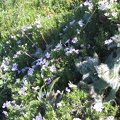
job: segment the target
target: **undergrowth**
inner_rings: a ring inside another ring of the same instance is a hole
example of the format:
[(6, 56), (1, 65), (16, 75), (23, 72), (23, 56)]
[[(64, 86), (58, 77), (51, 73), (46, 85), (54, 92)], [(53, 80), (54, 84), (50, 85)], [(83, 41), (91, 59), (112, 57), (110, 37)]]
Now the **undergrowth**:
[(120, 38), (119, 34), (120, 8), (119, 1), (112, 0), (108, 1), (106, 0), (102, 1), (96, 0), (87, 1), (77, 0), (28, 0), (29, 1), (21, 0), (7, 0), (5, 1), (0, 1), (0, 42), (0, 119), (3, 120), (56, 120), (92, 120), (119, 119), (120, 104), (119, 99), (119, 80), (120, 72), (119, 57)]

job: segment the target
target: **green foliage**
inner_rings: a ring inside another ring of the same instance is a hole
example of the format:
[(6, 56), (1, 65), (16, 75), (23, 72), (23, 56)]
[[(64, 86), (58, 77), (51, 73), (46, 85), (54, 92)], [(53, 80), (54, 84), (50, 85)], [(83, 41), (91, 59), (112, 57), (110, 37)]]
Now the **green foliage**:
[[(106, 6), (101, 6), (98, 0), (85, 1), (81, 0), (27, 0), (29, 1), (21, 0), (6, 0), (4, 1), (0, 1), (0, 41), (1, 39), (0, 46), (0, 119), (21, 120), (34, 120), (43, 118), (43, 120), (72, 120), (75, 118), (79, 118), (83, 120), (97, 120), (101, 118), (107, 119), (110, 115), (114, 117), (117, 111), (119, 113), (116, 105), (112, 106), (109, 102), (103, 103), (99, 100), (99, 94), (104, 96), (102, 97), (106, 102), (115, 97), (116, 92), (118, 92), (120, 74), (120, 61), (119, 63), (120, 51), (119, 47), (120, 45), (119, 38), (120, 36), (116, 34), (117, 32), (117, 25), (120, 19), (119, 17), (120, 13), (119, 7), (119, 3), (117, 2), (106, 1), (106, 3), (111, 5), (102, 10), (101, 8)], [(108, 48), (102, 43), (109, 38), (114, 41), (109, 44)], [(112, 88), (109, 91), (109, 86)], [(94, 56), (93, 53), (97, 53)]]
[(73, 118), (90, 119), (95, 119), (106, 118), (104, 117), (109, 116), (113, 115), (114, 116), (117, 110), (117, 107), (112, 107), (110, 103), (107, 103), (103, 104), (104, 109), (103, 111), (105, 112), (97, 112), (94, 110), (92, 110), (91, 103), (92, 105), (92, 100), (84, 90), (80, 90), (79, 88), (72, 88), (70, 93), (69, 91), (68, 93), (62, 95), (61, 99), (56, 103), (56, 107), (54, 107), (49, 104), (47, 106), (47, 110), (45, 115), (43, 119), (52, 119), (54, 120), (56, 118), (62, 120), (69, 120), (67, 119), (72, 120)]
[(91, 57), (86, 58), (86, 61), (76, 63), (76, 66), (78, 70), (82, 75), (83, 73), (83, 77), (82, 80), (85, 82), (89, 83), (91, 82), (95, 89), (100, 90), (98, 91), (103, 91), (101, 90), (108, 88), (106, 87), (110, 87), (112, 88), (108, 96), (103, 100), (108, 101), (115, 98), (116, 93), (118, 90), (120, 86), (120, 73), (119, 75), (120, 69), (120, 54), (119, 41), (119, 37), (120, 35), (116, 35), (110, 38), (114, 41), (110, 43), (108, 47), (109, 49), (113, 47), (117, 47), (119, 48), (115, 48), (111, 54), (110, 54), (105, 63), (101, 63), (100, 65), (98, 57), (90, 58)]

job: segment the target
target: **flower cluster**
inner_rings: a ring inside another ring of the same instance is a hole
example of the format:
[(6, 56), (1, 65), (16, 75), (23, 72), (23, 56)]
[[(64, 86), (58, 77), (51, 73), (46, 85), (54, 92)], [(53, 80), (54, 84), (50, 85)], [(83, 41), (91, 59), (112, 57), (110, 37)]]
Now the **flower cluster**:
[[(45, 29), (46, 34), (41, 36), (37, 33), (42, 32), (43, 25), (42, 27), (42, 16), (38, 13), (37, 17), (32, 25), (26, 26), (21, 27), (20, 34), (15, 35), (11, 34), (8, 38), (12, 41), (10, 43), (9, 39), (5, 44), (10, 46), (10, 51), (8, 51), (11, 57), (1, 57), (2, 61), (0, 63), (0, 76), (3, 80), (3, 84), (0, 80), (0, 87), (3, 88), (8, 87), (12, 89), (12, 93), (13, 101), (6, 97), (4, 102), (2, 104), (2, 112), (6, 117), (6, 118), (10, 116), (15, 117), (19, 113), (21, 119), (41, 120), (45, 118), (45, 116), (48, 120), (51, 116), (59, 117), (59, 115), (64, 114), (64, 110), (67, 105), (72, 108), (72, 109), (68, 110), (70, 119), (77, 120), (81, 120), (83, 116), (77, 110), (83, 111), (84, 105), (86, 105), (88, 101), (83, 99), (85, 96), (83, 95), (80, 100), (78, 105), (76, 97), (77, 99), (76, 91), (74, 96), (70, 96), (74, 89), (78, 89), (78, 85), (80, 80), (81, 80), (81, 76), (76, 69), (75, 64), (76, 61), (81, 61), (87, 58), (86, 55), (93, 55), (93, 52), (99, 51), (97, 47), (102, 48), (114, 41), (108, 38), (111, 34), (109, 31), (113, 31), (102, 28), (101, 26), (108, 26), (102, 21), (95, 21), (97, 18), (96, 11), (94, 11), (94, 5), (98, 7), (97, 10), (99, 10), (100, 14), (110, 20), (115, 20), (119, 18), (118, 10), (114, 9), (117, 2), (116, 0), (103, 0), (96, 3), (86, 0), (85, 2), (81, 2), (73, 16), (66, 22), (68, 23), (63, 23), (59, 20), (57, 20), (58, 24), (60, 21), (60, 27), (58, 31), (52, 31), (54, 35), (46, 36), (50, 34)], [(100, 100), (94, 102), (92, 108), (88, 109), (94, 109), (98, 114), (103, 112), (105, 108)], [(102, 24), (98, 30), (94, 29), (93, 26), (99, 26), (100, 22)], [(45, 19), (53, 19), (53, 17), (50, 13)], [(71, 110), (75, 108), (75, 114), (78, 112), (80, 115), (74, 115)], [(13, 53), (11, 52), (12, 46), (14, 46)], [(70, 98), (68, 103), (66, 103), (66, 99)], [(4, 86), (4, 79), (7, 81)], [(55, 114), (60, 111), (61, 113), (57, 115)], [(51, 42), (48, 45), (47, 40)], [(85, 78), (88, 74), (86, 71)], [(83, 94), (82, 90), (78, 91)], [(101, 40), (105, 38), (105, 42)], [(62, 94), (62, 92), (66, 93), (62, 96)], [(46, 46), (42, 44), (45, 42)], [(83, 105), (81, 101), (84, 101)], [(86, 109), (84, 113), (86, 115)], [(3, 74), (7, 75), (4, 77)], [(103, 34), (99, 36), (98, 34)], [(82, 105), (79, 107), (80, 103)], [(55, 109), (58, 111), (56, 113)], [(62, 100), (62, 97), (65, 98)], [(55, 33), (59, 32), (59, 34)], [(70, 81), (70, 83), (67, 82)], [(0, 93), (1, 96), (1, 90)], [(51, 119), (55, 118), (50, 118)]]

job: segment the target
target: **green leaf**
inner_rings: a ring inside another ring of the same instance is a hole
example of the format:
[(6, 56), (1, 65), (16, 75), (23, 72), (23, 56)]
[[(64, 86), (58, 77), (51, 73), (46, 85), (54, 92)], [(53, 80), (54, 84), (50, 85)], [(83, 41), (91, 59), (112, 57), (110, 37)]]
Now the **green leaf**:
[(54, 79), (50, 85), (50, 88), (49, 86), (48, 92), (51, 92), (54, 86), (59, 79), (61, 77), (57, 77), (55, 80)]
[(29, 103), (30, 107), (37, 106), (40, 104), (40, 101), (36, 100), (34, 100), (30, 101), (30, 105)]

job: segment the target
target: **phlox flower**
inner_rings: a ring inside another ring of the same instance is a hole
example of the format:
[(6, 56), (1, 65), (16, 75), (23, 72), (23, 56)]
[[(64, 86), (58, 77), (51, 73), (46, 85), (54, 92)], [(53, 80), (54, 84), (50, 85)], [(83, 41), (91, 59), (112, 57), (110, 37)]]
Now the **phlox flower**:
[(35, 25), (38, 27), (36, 28), (41, 28), (42, 27), (41, 24)]
[(42, 98), (46, 95), (45, 92), (42, 92), (41, 95)]
[(109, 15), (109, 13), (105, 13), (104, 15), (108, 17)]
[(33, 76), (32, 75), (34, 71), (34, 69), (33, 68), (29, 68), (28, 73), (29, 76)]
[(116, 2), (118, 0), (110, 0), (110, 2)]
[(67, 47), (64, 49), (64, 53), (65, 52), (69, 51), (69, 47)]
[(6, 116), (8, 116), (8, 115), (7, 111), (4, 111), (3, 109), (2, 113)]
[(105, 40), (104, 44), (108, 45), (109, 44), (114, 41), (110, 39), (106, 39), (108, 40)]
[(75, 37), (72, 39), (72, 43), (77, 43), (78, 41), (77, 37)]
[(63, 47), (61, 43), (58, 43), (55, 48), (54, 51), (61, 50)]
[(103, 108), (103, 105), (101, 101), (97, 100), (96, 101), (93, 107), (93, 110), (94, 108), (97, 112), (101, 112)]
[(38, 59), (34, 62), (36, 62), (36, 66), (42, 65), (41, 64), (42, 58)]
[(24, 35), (26, 30), (26, 26), (24, 26), (21, 28), (22, 36)]
[(27, 87), (25, 86), (23, 86), (18, 93), (20, 94), (18, 95), (20, 95), (24, 94), (27, 89)]
[(44, 80), (48, 83), (46, 84), (50, 84), (52, 80), (50, 79), (52, 78), (48, 78)]
[(17, 71), (19, 75), (21, 72), (20, 70)]
[(72, 88), (77, 88), (77, 85), (71, 84), (73, 83), (68, 83), (69, 87)]
[(20, 54), (21, 56), (21, 51), (17, 51), (16, 54), (14, 54), (13, 58), (17, 58)]
[(80, 52), (80, 50), (78, 49), (73, 51), (77, 54), (81, 53)]
[(73, 25), (75, 22), (75, 20), (74, 20), (69, 23), (71, 25)]
[(75, 50), (73, 46), (69, 47), (68, 49), (68, 47), (64, 49), (65, 54), (67, 55), (74, 52)]
[(12, 66), (12, 71), (16, 71), (18, 66), (17, 62), (16, 64), (15, 62)]
[(66, 31), (68, 29), (68, 25), (67, 27), (66, 25), (64, 29), (63, 27), (63, 31)]
[(28, 26), (25, 28), (29, 29), (32, 29), (32, 26)]
[(76, 30), (77, 34), (80, 34), (81, 30), (77, 29)]
[(105, 0), (102, 0), (97, 3), (101, 5), (107, 3), (109, 1)]
[(79, 54), (80, 52), (80, 50), (79, 49), (75, 49), (72, 45), (71, 47), (68, 47), (64, 49), (65, 54), (68, 56), (68, 54), (70, 54), (74, 53)]
[(81, 43), (80, 48), (83, 48), (84, 46), (84, 44), (82, 44)]
[(0, 67), (1, 70), (6, 71), (9, 69), (9, 65), (5, 62), (6, 63), (3, 62)]
[(107, 117), (98, 119), (101, 120), (114, 120), (116, 118), (113, 116), (109, 116)]
[(42, 64), (41, 71), (46, 68), (49, 64), (47, 60), (46, 62), (43, 66)]
[(35, 47), (35, 43), (33, 43), (32, 46), (32, 48)]
[(118, 12), (117, 14), (117, 12), (113, 12), (112, 15), (113, 17), (117, 17)]
[(73, 53), (75, 50), (73, 46), (72, 45), (69, 49), (69, 53)]
[(57, 108), (62, 106), (62, 102), (61, 104), (60, 102), (56, 104)]
[(20, 109), (20, 106), (16, 104), (14, 104), (14, 109)]
[(57, 93), (60, 94), (61, 93), (60, 90), (57, 90)]
[(7, 108), (11, 105), (10, 101), (6, 101), (3, 105), (2, 108)]
[(31, 29), (33, 27), (31, 26), (22, 26), (21, 31), (23, 35), (27, 29)]
[(88, 6), (88, 9), (91, 9), (93, 6), (93, 4), (87, 0), (84, 2), (84, 6)]
[(49, 61), (52, 63), (56, 60), (54, 58)]
[(68, 87), (67, 87), (65, 88), (66, 92), (68, 92), (69, 94), (70, 90)]
[(83, 6), (83, 4), (80, 4), (81, 9)]
[(88, 50), (91, 46), (89, 43), (87, 46), (87, 48)]
[(10, 41), (6, 41), (6, 44), (10, 44)]
[(82, 120), (79, 118), (73, 118), (73, 120)]
[(45, 69), (45, 67), (47, 66), (43, 65), (42, 64), (41, 71)]
[(79, 26), (82, 27), (83, 27), (84, 24), (82, 19), (78, 21)]
[(38, 61), (36, 64), (36, 66), (38, 66), (42, 64)]
[(51, 73), (52, 72), (55, 72), (56, 70), (56, 68), (53, 64), (50, 68)]
[(86, 0), (84, 3), (85, 7), (86, 6), (90, 4), (88, 0)]
[(19, 56), (16, 54), (14, 54), (13, 58), (17, 58)]
[(27, 80), (23, 80), (23, 83), (26, 87), (28, 85), (28, 81)]
[(10, 38), (14, 39), (16, 36), (12, 35), (10, 35)]
[(46, 59), (42, 59), (41, 61), (40, 59), (40, 62), (43, 66), (46, 62)]
[(15, 43), (20, 44), (21, 42), (21, 40), (19, 40)]
[(111, 9), (112, 7), (108, 2), (107, 0), (104, 0), (97, 3), (100, 5), (100, 9), (103, 10), (107, 9)]
[(36, 91), (40, 89), (40, 87), (38, 86), (34, 87), (31, 88), (34, 89)]
[(101, 11), (102, 10), (105, 10), (107, 7), (107, 3), (106, 3), (100, 6)]
[(40, 112), (36, 117), (31, 120), (42, 120), (42, 117)]
[(46, 58), (50, 58), (50, 53), (47, 52), (45, 55)]

